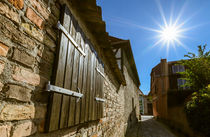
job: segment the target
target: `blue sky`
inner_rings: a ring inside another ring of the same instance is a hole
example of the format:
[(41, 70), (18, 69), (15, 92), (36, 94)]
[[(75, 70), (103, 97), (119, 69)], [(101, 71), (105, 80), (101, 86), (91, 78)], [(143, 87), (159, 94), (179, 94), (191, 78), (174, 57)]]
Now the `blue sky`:
[[(97, 0), (97, 4), (102, 7), (102, 11), (103, 19), (106, 23), (106, 29), (109, 35), (124, 39), (130, 39), (135, 60), (141, 83), (140, 89), (147, 95), (150, 90), (150, 74), (151, 70), (155, 65), (159, 63), (161, 58), (165, 58), (169, 61), (184, 59), (184, 55), (188, 52), (192, 52), (196, 53), (198, 45), (208, 44), (207, 48), (209, 51), (210, 45), (210, 0)], [(171, 43), (170, 42), (168, 50), (166, 45), (168, 45), (161, 42), (155, 46), (155, 43), (160, 40), (159, 33), (151, 30), (161, 30), (160, 27), (161, 26), (165, 27), (163, 18), (164, 16), (168, 25), (171, 18), (172, 25), (178, 17), (177, 25), (183, 24), (179, 29), (184, 31), (179, 34), (183, 35), (177, 39), (182, 43), (177, 42)]]

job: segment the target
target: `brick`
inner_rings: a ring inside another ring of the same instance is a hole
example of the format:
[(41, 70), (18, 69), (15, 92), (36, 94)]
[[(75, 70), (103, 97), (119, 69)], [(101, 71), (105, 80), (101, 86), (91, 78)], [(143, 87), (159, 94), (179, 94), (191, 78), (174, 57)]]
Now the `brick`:
[(26, 15), (27, 19), (28, 18), (41, 29), (43, 28), (44, 23), (43, 19), (36, 14), (31, 8), (27, 8)]
[(0, 14), (4, 15), (10, 19), (18, 23), (20, 22), (20, 17), (17, 12), (16, 12), (7, 5), (1, 2), (0, 3)]
[(17, 104), (19, 105), (13, 104), (4, 104), (0, 103), (1, 108), (0, 109), (0, 120), (4, 121), (21, 120), (34, 118), (35, 110), (33, 105), (25, 105)]
[(27, 83), (32, 85), (35, 86), (39, 85), (40, 81), (40, 76), (37, 74), (30, 72), (29, 71), (22, 68), (16, 67), (14, 71), (14, 74), (12, 75), (13, 79), (18, 81)]
[(34, 134), (37, 130), (37, 129), (33, 122), (31, 121), (24, 121), (24, 123), (17, 124), (17, 125), (13, 127), (12, 137), (21, 137), (28, 136)]
[(0, 91), (1, 91), (4, 85), (4, 84), (0, 82)]
[(47, 34), (49, 34), (53, 39), (54, 40), (56, 41), (57, 37), (57, 35), (52, 27), (53, 26), (46, 26), (46, 30)]
[(44, 45), (39, 45), (37, 55), (38, 53), (38, 56), (42, 57), (44, 49)]
[(18, 9), (22, 9), (24, 6), (24, 0), (8, 0), (12, 5), (13, 3), (13, 7), (14, 6)]
[(33, 66), (35, 62), (35, 58), (32, 56), (24, 52), (17, 49), (15, 49), (14, 52), (12, 59), (19, 62), (28, 66)]
[(39, 124), (38, 127), (38, 131), (40, 132), (44, 132), (45, 130), (45, 122), (46, 124), (45, 119), (42, 119)]
[(0, 74), (3, 72), (5, 64), (3, 61), (0, 61)]
[(45, 36), (44, 39), (44, 41), (43, 41), (45, 45), (49, 47), (52, 51), (55, 51), (56, 44), (55, 43), (52, 39), (51, 40), (49, 36)]
[(0, 16), (0, 27), (1, 29), (0, 34), (3, 35), (14, 42), (15, 42), (29, 49), (34, 49), (34, 48), (37, 44), (29, 37), (20, 32), (16, 26), (8, 19), (2, 16)]
[(53, 64), (55, 56), (53, 52), (48, 50), (44, 50), (42, 58), (43, 59), (48, 62), (48, 63)]
[(10, 48), (2, 43), (0, 43), (0, 56), (6, 56), (8, 52), (9, 49)]
[(47, 110), (47, 105), (35, 105), (35, 118), (39, 119), (43, 118), (41, 119), (45, 118)]
[(0, 134), (1, 132), (0, 137), (10, 137), (11, 125), (1, 125), (0, 128)]
[(42, 3), (40, 2), (42, 1), (34, 0), (30, 0), (31, 5), (35, 8), (37, 12), (38, 12), (47, 20), (48, 19), (50, 14), (49, 11), (48, 11), (46, 6)]
[(26, 33), (38, 40), (42, 42), (44, 38), (44, 35), (37, 29), (31, 25), (27, 23), (22, 23), (21, 25), (24, 29)]
[(60, 8), (56, 7), (57, 6), (53, 4), (51, 7), (51, 12), (56, 18), (60, 18)]
[(40, 77), (40, 82), (39, 87), (43, 89), (44, 87), (45, 89), (46, 85), (50, 79), (48, 79), (44, 77), (43, 76), (42, 74)]
[(52, 72), (53, 66), (53, 64), (51, 63), (46, 62), (45, 60), (41, 60), (40, 65), (39, 63), (40, 67), (40, 70), (39, 68), (40, 72), (39, 74), (46, 78), (50, 79), (51, 75), (53, 71)]
[(98, 137), (97, 134), (95, 134), (90, 137)]
[(26, 102), (30, 101), (31, 96), (30, 92), (32, 91), (28, 89), (17, 85), (9, 85), (8, 87), (8, 91), (6, 92), (6, 96), (7, 98), (11, 98)]

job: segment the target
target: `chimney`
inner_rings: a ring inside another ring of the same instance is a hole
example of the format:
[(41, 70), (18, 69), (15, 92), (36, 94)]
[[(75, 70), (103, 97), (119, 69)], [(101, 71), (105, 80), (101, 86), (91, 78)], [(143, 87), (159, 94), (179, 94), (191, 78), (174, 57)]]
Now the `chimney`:
[(161, 71), (162, 75), (165, 75), (163, 76), (168, 75), (168, 66), (167, 59), (161, 59)]
[(161, 63), (167, 63), (167, 59), (161, 59)]

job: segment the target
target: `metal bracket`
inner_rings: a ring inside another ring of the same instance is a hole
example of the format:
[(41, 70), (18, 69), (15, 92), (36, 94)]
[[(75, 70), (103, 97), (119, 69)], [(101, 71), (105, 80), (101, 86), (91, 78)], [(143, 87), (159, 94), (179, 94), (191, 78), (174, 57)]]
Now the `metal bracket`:
[(84, 94), (80, 93), (66, 89), (56, 86), (50, 84), (50, 80), (46, 86), (46, 91), (53, 92), (55, 92), (68, 95), (76, 97), (78, 97), (78, 99), (82, 98), (84, 96), (82, 95)]
[(105, 102), (105, 99), (100, 98), (96, 97), (95, 96), (95, 100), (101, 102)]
[(105, 75), (100, 71), (98, 67), (95, 68), (98, 73), (104, 78), (105, 78)]
[(58, 29), (62, 31), (65, 35), (73, 44), (76, 49), (85, 57), (86, 55), (84, 51), (83, 51), (72, 37), (68, 32), (60, 23), (60, 21), (58, 21), (57, 26)]

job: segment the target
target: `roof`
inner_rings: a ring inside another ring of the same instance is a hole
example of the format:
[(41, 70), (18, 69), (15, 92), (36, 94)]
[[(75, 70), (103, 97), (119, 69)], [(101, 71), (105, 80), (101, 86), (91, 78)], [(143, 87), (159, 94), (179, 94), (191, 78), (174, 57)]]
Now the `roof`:
[(113, 73), (120, 84), (126, 85), (126, 83), (125, 79), (118, 66), (117, 63), (115, 56), (112, 50), (111, 44), (109, 40), (109, 35), (106, 31), (106, 25), (104, 21), (102, 19), (102, 14), (101, 7), (97, 6), (96, 4), (96, 0), (71, 0), (70, 2), (77, 12), (78, 15), (85, 24), (86, 28), (90, 31), (94, 38), (94, 40), (92, 39), (89, 40), (92, 41), (96, 40), (97, 44), (101, 50), (99, 51), (103, 51), (106, 59), (107, 57), (109, 60), (109, 67), (112, 69)]
[(112, 47), (119, 47), (123, 48), (126, 54), (129, 64), (135, 79), (134, 79), (136, 82), (138, 87), (140, 86), (140, 82), (137, 69), (136, 66), (133, 54), (131, 47), (130, 41), (129, 40), (125, 40), (121, 39), (111, 36), (109, 37)]
[(162, 61), (166, 61), (167, 64), (175, 64), (181, 60), (173, 61), (171, 61), (167, 62), (167, 59), (162, 59), (161, 58), (161, 62), (159, 63), (154, 67), (152, 69), (151, 73), (154, 71), (161, 71), (159, 70), (158, 70), (160, 66), (160, 65), (162, 62)]

